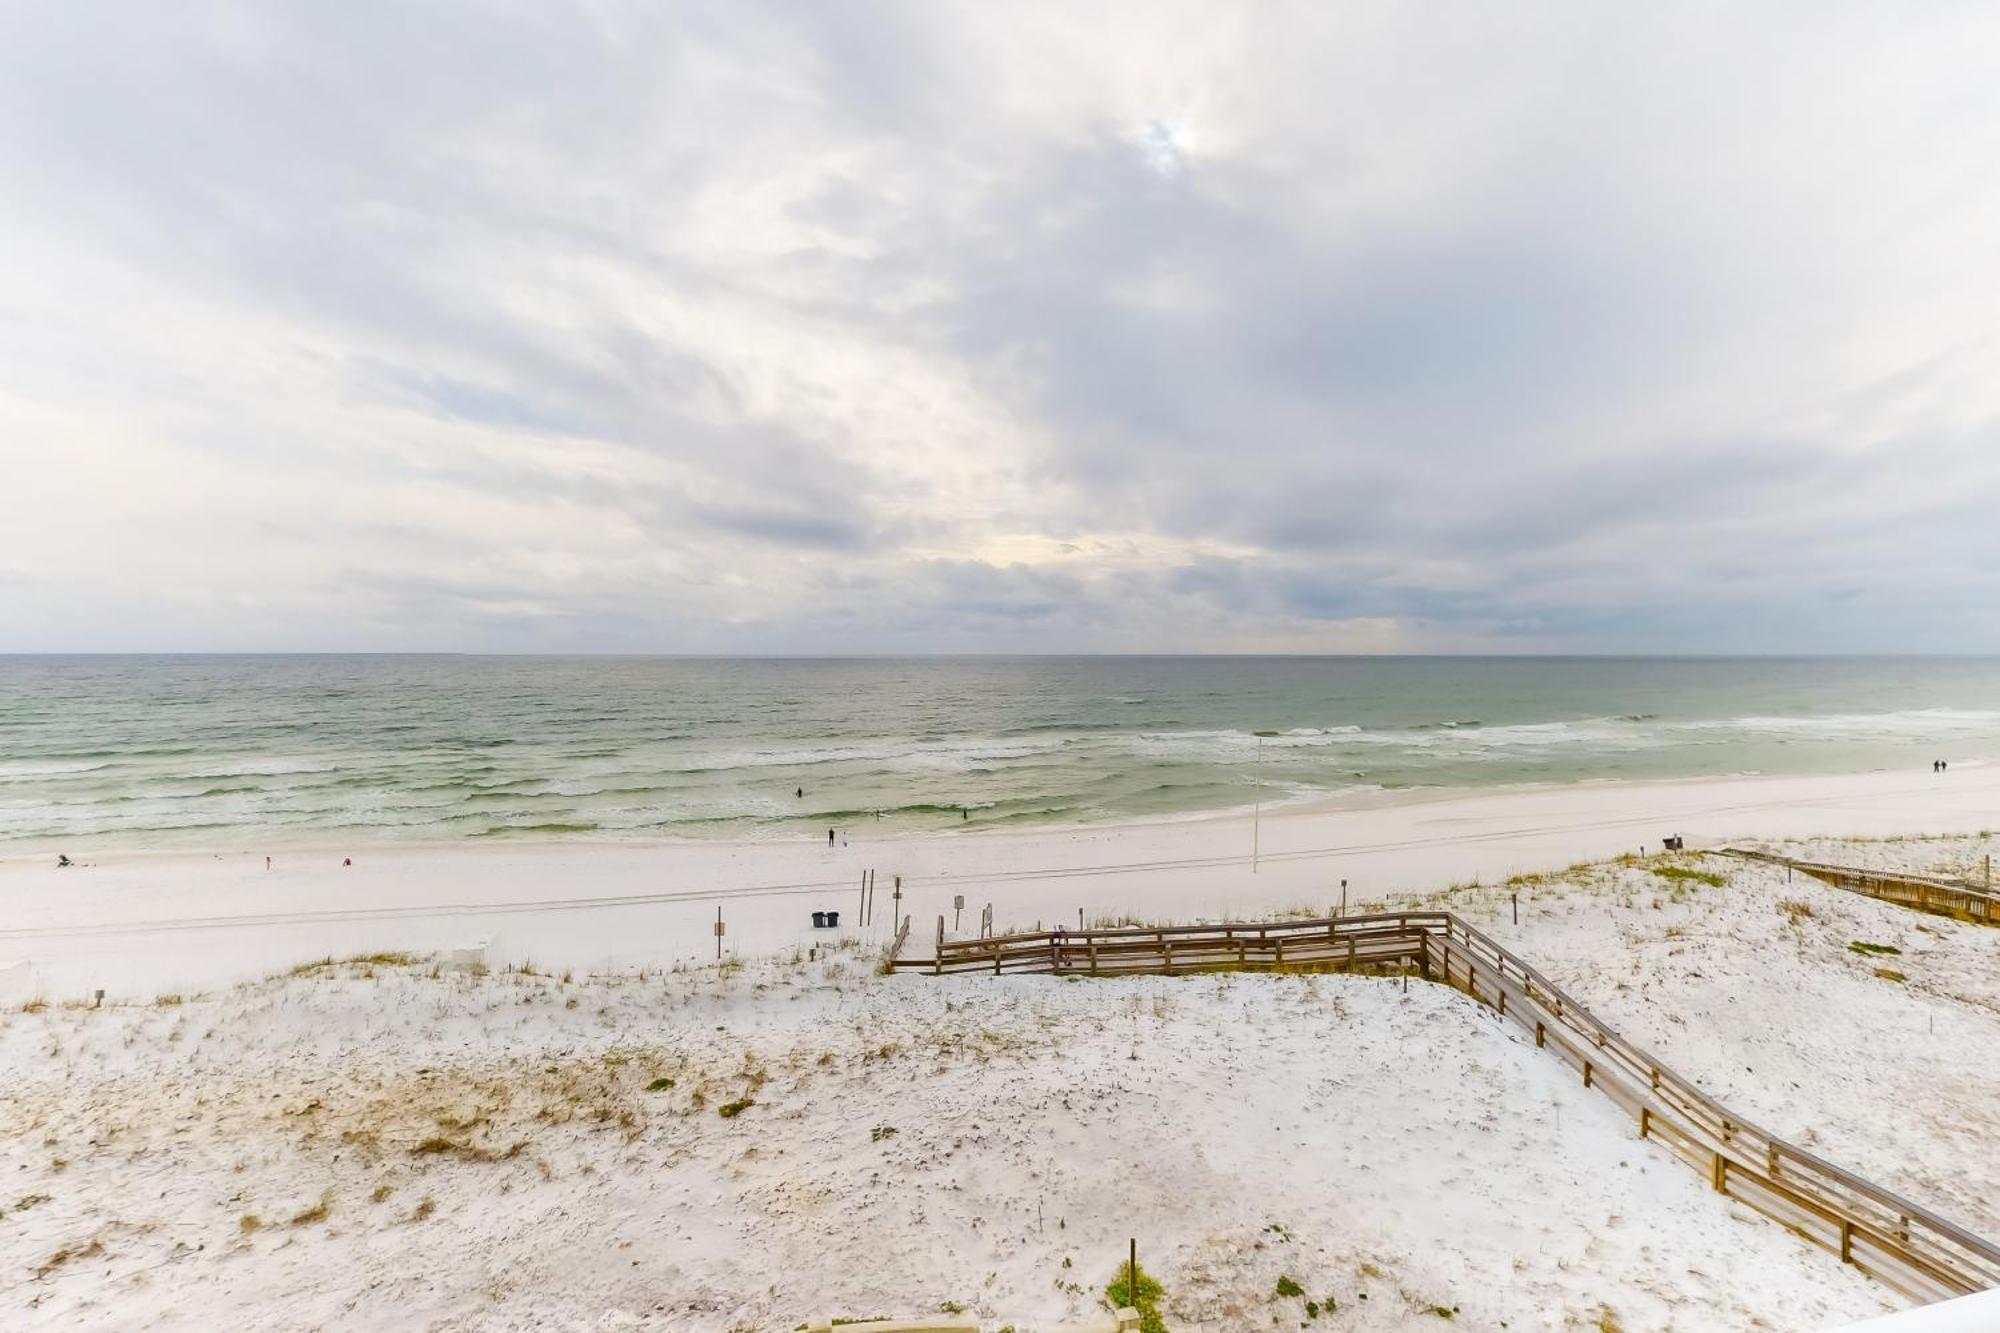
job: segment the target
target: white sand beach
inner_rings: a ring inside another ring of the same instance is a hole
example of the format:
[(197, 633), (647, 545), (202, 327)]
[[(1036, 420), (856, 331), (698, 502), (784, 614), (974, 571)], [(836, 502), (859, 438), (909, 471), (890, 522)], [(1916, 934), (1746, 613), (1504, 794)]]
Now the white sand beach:
[[(1248, 814), (1128, 825), (875, 838), (866, 824), (840, 829), (832, 849), (821, 834), (783, 842), (528, 842), (428, 847), (240, 848), (208, 855), (107, 853), (62, 870), (46, 856), (0, 860), (0, 963), (17, 962), (2, 1001), (193, 993), (270, 974), (306, 960), (388, 950), (428, 952), (483, 942), (489, 963), (611, 970), (716, 958), (714, 923), (721, 908), (725, 955), (749, 958), (843, 937), (877, 945), (891, 937), (897, 875), (919, 948), (942, 917), (971, 933), (990, 902), (996, 928), (1099, 918), (1214, 919), (1337, 905), (1345, 878), (1351, 908), (1417, 890), (1551, 869), (1640, 849), (1678, 832), (1695, 848), (1761, 837), (1973, 832), (2000, 824), (2000, 766), (1964, 761), (1942, 776), (1928, 772), (1587, 784), (1472, 794), (1422, 793), (1360, 807), (1293, 806), (1264, 812), (1255, 827)], [(871, 924), (858, 921), (860, 878), (872, 868), (877, 885)], [(814, 931), (811, 911), (839, 911), (838, 930)]]
[[(1711, 1190), (1524, 1035), (1442, 987), (1358, 977), (1033, 978), (877, 976), (874, 952), (857, 944), (824, 954), (566, 975), (539, 969), (464, 973), (397, 956), (317, 966), (200, 995), (0, 1015), (0, 1057), (11, 1071), (0, 1166), (12, 1184), (0, 1233), (0, 1322), (11, 1328), (791, 1329), (809, 1315), (916, 1314), (952, 1305), (1020, 1331), (1089, 1311), (1134, 1235), (1175, 1329), (1435, 1329), (1728, 1331), (1829, 1329), (1900, 1304), (1890, 1292)], [(2000, 1177), (1985, 1146), (2000, 1127), (2000, 932), (1928, 917), (1731, 858), (1688, 858), (1722, 883), (1657, 875), (1664, 862), (1581, 867), (1521, 884), (1408, 894), (1481, 922), (1633, 1038), (1767, 1126), (1989, 1235), (2000, 1228)], [(1905, 845), (1968, 858), (1989, 838), (1913, 843), (1818, 844), (1831, 854)], [(1848, 947), (1856, 939), (1895, 949), (1896, 979)]]

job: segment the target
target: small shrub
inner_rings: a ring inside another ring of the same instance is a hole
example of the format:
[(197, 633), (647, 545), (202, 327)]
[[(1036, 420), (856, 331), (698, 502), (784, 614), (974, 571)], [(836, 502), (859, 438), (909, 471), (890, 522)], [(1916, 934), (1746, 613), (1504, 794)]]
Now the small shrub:
[(675, 1079), (665, 1076), (655, 1078), (648, 1083), (645, 1090), (649, 1092), (658, 1092), (670, 1089), (675, 1086)]
[(743, 1111), (755, 1104), (753, 1099), (749, 1097), (743, 1097), (724, 1104), (718, 1108), (718, 1115), (724, 1118), (735, 1118)]
[(1116, 1276), (1106, 1289), (1106, 1298), (1112, 1309), (1127, 1307), (1137, 1310), (1141, 1317), (1141, 1333), (1168, 1333), (1157, 1307), (1163, 1292), (1163, 1286), (1142, 1268), (1138, 1269), (1135, 1283), (1125, 1261), (1121, 1261)]
[(1303, 1297), (1305, 1289), (1296, 1281), (1288, 1275), (1281, 1275), (1278, 1279), (1275, 1286), (1275, 1294), (1281, 1298)]
[(253, 1233), (261, 1227), (261, 1220), (256, 1214), (243, 1214), (239, 1220), (239, 1230), (244, 1233)]
[(1900, 955), (1902, 951), (1898, 947), (1856, 940), (1849, 943), (1848, 947), (1849, 951), (1861, 955)]
[(1905, 982), (1907, 978), (1906, 974), (1896, 969), (1878, 967), (1873, 970), (1876, 977), (1899, 983)]
[(421, 1222), (432, 1216), (436, 1208), (434, 1200), (426, 1196), (417, 1204), (413, 1210), (411, 1218), (412, 1222)]
[(1790, 924), (1796, 925), (1813, 916), (1813, 910), (1808, 902), (1798, 899), (1785, 899), (1778, 902), (1778, 908), (1787, 918)]
[(387, 1200), (393, 1192), (393, 1186), (385, 1182), (377, 1186), (370, 1194), (370, 1201), (378, 1204)]
[(1726, 881), (1722, 875), (1711, 872), (1693, 870), (1684, 867), (1668, 865), (1651, 867), (1651, 873), (1660, 878), (1677, 883), (1698, 883), (1712, 887), (1722, 887)]
[(886, 1125), (877, 1125), (871, 1132), (871, 1142), (879, 1142), (897, 1134), (897, 1127)]

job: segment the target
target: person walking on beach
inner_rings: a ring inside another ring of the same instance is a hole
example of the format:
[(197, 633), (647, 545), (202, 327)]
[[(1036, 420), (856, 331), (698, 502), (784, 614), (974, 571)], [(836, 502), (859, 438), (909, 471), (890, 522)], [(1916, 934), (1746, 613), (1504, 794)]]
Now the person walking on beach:
[(834, 846), (835, 836), (835, 831), (831, 828), (828, 829), (828, 844), (830, 849)]
[(795, 794), (796, 798), (802, 799), (803, 795), (803, 788), (801, 786), (796, 789)]

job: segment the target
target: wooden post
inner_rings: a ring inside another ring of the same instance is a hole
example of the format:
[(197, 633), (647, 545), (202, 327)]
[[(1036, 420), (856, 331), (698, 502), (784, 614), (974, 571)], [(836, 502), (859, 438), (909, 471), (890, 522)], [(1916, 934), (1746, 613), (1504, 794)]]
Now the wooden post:
[(857, 905), (855, 920), (857, 927), (865, 924), (865, 916), (868, 876), (869, 872), (864, 870), (861, 875), (860, 882), (860, 899)]
[(1512, 923), (1518, 926), (1518, 892), (1515, 892), (1510, 895), (1512, 903)]
[(892, 924), (901, 921), (900, 902), (902, 897), (901, 878), (898, 874), (894, 879), (894, 890), (892, 896)]
[(723, 946), (723, 939), (725, 930), (722, 907), (718, 904), (717, 911), (717, 917), (714, 928), (714, 933), (716, 941), (716, 956), (718, 961), (722, 960)]
[(1137, 1272), (1136, 1255), (1136, 1238), (1131, 1238), (1130, 1245), (1128, 1275), (1128, 1306), (1138, 1308)]
[(1347, 909), (1347, 896), (1348, 882), (1344, 877), (1341, 881), (1341, 902), (1339, 915), (1344, 917)]
[(1843, 1263), (1853, 1263), (1852, 1248), (1852, 1241), (1853, 1227), (1851, 1220), (1843, 1219), (1841, 1223), (1840, 1236), (1840, 1257)]
[(945, 938), (944, 919), (941, 913), (937, 920), (937, 929), (936, 948), (934, 952), (934, 975), (941, 974), (942, 956)]
[(1727, 1159), (1719, 1152), (1713, 1155), (1712, 1170), (1712, 1187), (1717, 1192), (1726, 1193), (1727, 1165)]

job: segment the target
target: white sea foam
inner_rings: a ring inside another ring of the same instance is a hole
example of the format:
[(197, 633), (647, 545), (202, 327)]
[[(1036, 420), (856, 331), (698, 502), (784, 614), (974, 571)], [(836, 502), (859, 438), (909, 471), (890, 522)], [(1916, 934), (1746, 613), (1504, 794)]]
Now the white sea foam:
[(885, 830), (1106, 816), (1152, 818), (1231, 807), (1253, 789), (1319, 794), (1327, 791), (1906, 766), (2000, 750), (2000, 663), (1424, 663), (1190, 660), (833, 663), (246, 660), (193, 668), (169, 658), (73, 677), (33, 661), (0, 660), (0, 845), (202, 830), (175, 845), (219, 843), (214, 827), (300, 834), (333, 827), (453, 837), (494, 828), (566, 826), (788, 836), (881, 813)]

